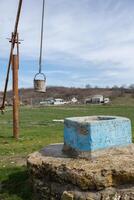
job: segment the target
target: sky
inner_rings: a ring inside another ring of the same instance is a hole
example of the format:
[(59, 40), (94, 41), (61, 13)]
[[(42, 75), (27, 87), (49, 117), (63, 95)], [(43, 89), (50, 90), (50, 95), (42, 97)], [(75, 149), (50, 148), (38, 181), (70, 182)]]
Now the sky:
[[(54, 0), (46, 0), (44, 40), (43, 45), (43, 71), (47, 78), (47, 85), (54, 86), (84, 87), (88, 84), (101, 87), (117, 85), (128, 85), (134, 82), (134, 0)], [(20, 56), (19, 79), (19, 87), (33, 87), (33, 80), (34, 76), (38, 71), (38, 62), (40, 42), (41, 10), (42, 12), (42, 0), (23, 0), (23, 4), (19, 28), (19, 37), (24, 40), (20, 46)], [(10, 49), (10, 45), (7, 40), (14, 28), (15, 19), (19, 0), (0, 0), (0, 78), (1, 82), (0, 86), (0, 90), (3, 88)], [(11, 75), (8, 89), (11, 89)]]

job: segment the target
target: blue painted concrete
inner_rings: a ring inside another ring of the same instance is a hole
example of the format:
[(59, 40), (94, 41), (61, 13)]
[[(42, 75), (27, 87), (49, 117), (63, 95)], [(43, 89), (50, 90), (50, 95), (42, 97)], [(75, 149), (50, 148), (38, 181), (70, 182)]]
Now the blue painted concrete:
[(76, 150), (83, 151), (93, 151), (97, 150), (102, 149), (119, 146), (124, 146), (132, 143), (131, 125), (131, 121), (129, 119), (121, 117), (107, 116), (92, 116), (88, 117), (79, 117), (69, 118), (65, 119), (64, 126), (64, 143), (68, 146)]

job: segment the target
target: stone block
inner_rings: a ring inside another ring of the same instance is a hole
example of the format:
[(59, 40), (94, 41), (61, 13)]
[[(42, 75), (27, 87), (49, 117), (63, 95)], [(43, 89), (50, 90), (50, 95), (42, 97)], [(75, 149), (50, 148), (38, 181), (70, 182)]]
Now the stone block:
[(131, 122), (128, 118), (111, 116), (88, 116), (86, 117), (78, 117), (66, 118), (64, 124), (64, 150), (67, 149), (73, 149), (77, 151), (81, 151), (85, 152), (90, 151), (90, 152), (102, 149), (110, 148), (113, 147), (124, 146), (128, 145), (132, 143)]

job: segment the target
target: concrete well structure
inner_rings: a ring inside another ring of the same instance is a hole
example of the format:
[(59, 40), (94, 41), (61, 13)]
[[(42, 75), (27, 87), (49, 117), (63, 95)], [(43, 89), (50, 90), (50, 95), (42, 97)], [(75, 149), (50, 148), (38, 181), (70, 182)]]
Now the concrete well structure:
[(132, 143), (131, 122), (128, 118), (111, 116), (89, 116), (85, 117), (77, 117), (69, 118), (65, 119), (64, 126), (64, 150), (67, 151), (71, 150), (83, 152), (83, 151), (86, 152), (90, 151), (90, 152), (108, 148), (121, 146), (125, 146)]

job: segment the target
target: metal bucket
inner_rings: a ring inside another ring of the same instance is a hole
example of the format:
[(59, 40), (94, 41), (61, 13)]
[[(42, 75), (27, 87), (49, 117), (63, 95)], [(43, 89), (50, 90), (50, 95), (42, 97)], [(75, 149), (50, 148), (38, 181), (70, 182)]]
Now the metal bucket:
[[(40, 92), (45, 93), (46, 91), (46, 77), (43, 73), (39, 73), (35, 75), (34, 80), (34, 88), (35, 92)], [(39, 75), (43, 76), (43, 79), (39, 78)]]

